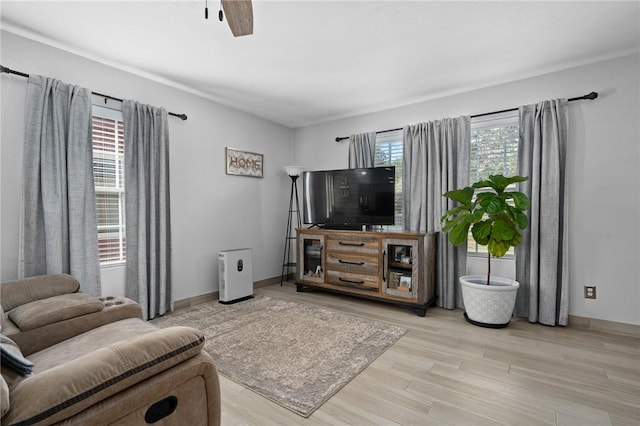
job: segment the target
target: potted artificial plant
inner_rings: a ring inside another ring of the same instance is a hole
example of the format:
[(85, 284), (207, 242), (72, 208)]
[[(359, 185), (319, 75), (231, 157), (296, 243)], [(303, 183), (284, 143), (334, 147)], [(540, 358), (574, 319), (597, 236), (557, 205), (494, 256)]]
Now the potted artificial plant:
[[(471, 275), (459, 277), (465, 309), (465, 319), (476, 325), (494, 328), (507, 327), (513, 313), (519, 282), (507, 278), (491, 276), (491, 257), (503, 257), (511, 247), (518, 246), (522, 240), (521, 232), (530, 224), (525, 213), (530, 203), (529, 198), (522, 192), (505, 190), (509, 185), (527, 180), (527, 178), (520, 176), (506, 177), (502, 175), (492, 175), (486, 180), (482, 180), (462, 189), (450, 191), (443, 195), (460, 204), (447, 211), (441, 220), (443, 225), (442, 231), (448, 233), (450, 242), (456, 245), (464, 243), (467, 239), (470, 227), (473, 238), (478, 244), (487, 246), (488, 254), (487, 275)], [(475, 189), (485, 190), (477, 193), (474, 199)]]

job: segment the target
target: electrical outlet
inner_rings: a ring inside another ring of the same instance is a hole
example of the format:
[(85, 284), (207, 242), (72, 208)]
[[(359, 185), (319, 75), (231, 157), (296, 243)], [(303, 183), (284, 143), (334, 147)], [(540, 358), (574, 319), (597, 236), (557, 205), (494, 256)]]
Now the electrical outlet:
[(584, 298), (591, 299), (596, 299), (596, 286), (585, 286), (584, 289)]

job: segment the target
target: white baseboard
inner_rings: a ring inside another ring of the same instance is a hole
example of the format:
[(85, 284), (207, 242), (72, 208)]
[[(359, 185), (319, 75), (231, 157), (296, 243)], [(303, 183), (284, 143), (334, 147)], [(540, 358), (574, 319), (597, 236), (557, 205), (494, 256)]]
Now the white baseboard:
[(571, 327), (583, 329), (591, 331), (597, 331), (622, 335), (640, 338), (640, 325), (630, 324), (598, 319), (569, 315), (569, 326)]
[[(182, 309), (193, 306), (203, 303), (220, 299), (219, 298), (219, 293), (220, 292), (216, 291), (196, 296), (178, 300), (174, 301), (174, 310)], [(280, 282), (281, 276), (270, 278), (254, 282), (253, 287), (254, 289), (263, 287), (275, 284)]]

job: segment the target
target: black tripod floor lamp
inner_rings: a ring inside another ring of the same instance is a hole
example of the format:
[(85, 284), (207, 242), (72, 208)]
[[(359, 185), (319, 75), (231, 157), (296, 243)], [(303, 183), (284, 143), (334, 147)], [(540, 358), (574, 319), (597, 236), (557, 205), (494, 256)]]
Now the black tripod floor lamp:
[(290, 273), (291, 269), (296, 267), (295, 256), (292, 256), (292, 250), (295, 250), (296, 244), (296, 229), (301, 227), (302, 225), (297, 188), (297, 181), (304, 169), (298, 166), (285, 166), (284, 168), (291, 180), (291, 188), (288, 213), (288, 219), (286, 231), (281, 279), (281, 286)]

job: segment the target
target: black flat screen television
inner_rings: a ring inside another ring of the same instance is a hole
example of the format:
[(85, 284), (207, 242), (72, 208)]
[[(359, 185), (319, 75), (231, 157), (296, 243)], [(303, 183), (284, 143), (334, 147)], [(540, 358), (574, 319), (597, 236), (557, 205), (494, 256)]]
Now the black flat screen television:
[(303, 211), (304, 223), (332, 229), (359, 229), (364, 225), (394, 225), (395, 173), (395, 167), (377, 167), (369, 168), (317, 171), (303, 172)]

